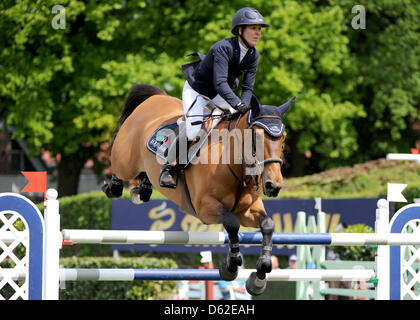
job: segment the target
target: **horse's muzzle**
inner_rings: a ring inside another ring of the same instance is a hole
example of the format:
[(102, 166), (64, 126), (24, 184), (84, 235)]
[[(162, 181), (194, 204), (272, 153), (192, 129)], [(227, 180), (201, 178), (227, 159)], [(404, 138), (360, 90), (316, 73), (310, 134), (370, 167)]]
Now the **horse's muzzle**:
[(263, 184), (263, 190), (264, 194), (270, 197), (277, 197), (281, 189), (281, 186), (276, 186), (272, 181), (268, 181)]

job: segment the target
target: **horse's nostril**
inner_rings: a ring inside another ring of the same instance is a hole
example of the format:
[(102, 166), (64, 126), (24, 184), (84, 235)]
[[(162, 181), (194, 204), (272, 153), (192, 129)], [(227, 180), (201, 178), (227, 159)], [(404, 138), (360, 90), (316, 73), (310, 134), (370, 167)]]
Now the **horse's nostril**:
[(268, 181), (265, 183), (265, 187), (267, 191), (273, 191), (275, 188), (274, 182), (273, 184), (271, 181)]

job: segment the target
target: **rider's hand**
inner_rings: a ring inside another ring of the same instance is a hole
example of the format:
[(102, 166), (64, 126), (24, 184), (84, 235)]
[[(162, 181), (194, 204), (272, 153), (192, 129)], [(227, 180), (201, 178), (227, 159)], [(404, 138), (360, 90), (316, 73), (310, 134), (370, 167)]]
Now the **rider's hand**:
[(240, 103), (239, 104), (235, 106), (235, 108), (239, 113), (244, 114), (250, 110), (251, 108), (252, 107), (248, 105), (242, 102)]

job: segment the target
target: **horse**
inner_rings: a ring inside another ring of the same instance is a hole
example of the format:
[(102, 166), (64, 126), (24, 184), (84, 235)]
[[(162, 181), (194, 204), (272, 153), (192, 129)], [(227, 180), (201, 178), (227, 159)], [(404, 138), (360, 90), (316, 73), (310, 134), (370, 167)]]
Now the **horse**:
[[(253, 106), (244, 116), (222, 116), (215, 129), (222, 130), (232, 133), (228, 141), (221, 139), (204, 144), (199, 153), (211, 155), (218, 151), (219, 160), (208, 163), (197, 162), (181, 173), (184, 177), (194, 214), (204, 224), (222, 224), (228, 234), (229, 242), (229, 250), (219, 269), (222, 280), (231, 281), (237, 277), (238, 268), (243, 262), (239, 247), (239, 238), (238, 233), (240, 226), (256, 228), (260, 228), (262, 235), (261, 252), (256, 265), (256, 272), (252, 272), (246, 282), (246, 289), (252, 295), (261, 295), (266, 287), (266, 274), (271, 272), (272, 235), (274, 230), (274, 223), (267, 214), (262, 199), (262, 194), (275, 198), (282, 188), (283, 178), (281, 171), (283, 146), (286, 136), (281, 118), (289, 108), (294, 98), (279, 107), (259, 105), (257, 98), (253, 97)], [(113, 142), (111, 152), (111, 166), (112, 178), (110, 182), (105, 184), (102, 190), (111, 198), (121, 196), (123, 186), (122, 181), (131, 181), (131, 185), (139, 185), (145, 181), (180, 207), (185, 198), (183, 188), (178, 187), (174, 189), (160, 187), (158, 181), (161, 165), (156, 156), (146, 148), (148, 138), (161, 126), (175, 122), (184, 116), (182, 101), (167, 94), (162, 90), (153, 86), (141, 84), (132, 86), (120, 119), (120, 127)], [(220, 161), (224, 151), (232, 160), (235, 144), (242, 143), (243, 139), (232, 139), (234, 135), (251, 138), (252, 152), (240, 152), (239, 161)], [(257, 147), (258, 140), (264, 149)]]

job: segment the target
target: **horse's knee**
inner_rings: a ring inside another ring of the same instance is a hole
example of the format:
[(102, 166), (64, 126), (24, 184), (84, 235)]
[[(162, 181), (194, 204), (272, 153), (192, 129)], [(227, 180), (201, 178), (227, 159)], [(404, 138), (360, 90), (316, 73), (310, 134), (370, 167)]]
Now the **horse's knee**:
[(273, 233), (274, 232), (274, 228), (275, 226), (273, 220), (268, 216), (267, 216), (260, 222), (261, 231), (264, 235), (268, 235)]
[(222, 223), (229, 235), (232, 234), (238, 233), (240, 228), (240, 224), (238, 218), (231, 212), (227, 210), (224, 210), (224, 212), (222, 216)]

